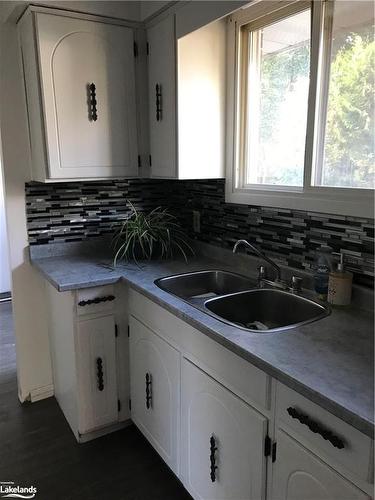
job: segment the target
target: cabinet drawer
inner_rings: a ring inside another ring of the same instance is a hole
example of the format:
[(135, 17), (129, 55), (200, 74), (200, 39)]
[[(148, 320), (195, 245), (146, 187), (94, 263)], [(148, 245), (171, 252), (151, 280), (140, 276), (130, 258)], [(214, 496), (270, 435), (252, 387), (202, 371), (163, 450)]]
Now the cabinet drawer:
[(367, 481), (371, 480), (370, 476), (370, 458), (372, 451), (372, 440), (367, 436), (299, 394), (278, 382), (277, 387), (277, 415), (278, 425), (284, 428), (294, 437), (300, 441), (325, 460), (340, 465), (346, 470), (354, 473), (357, 477)]
[(106, 285), (101, 287), (96, 287), (78, 290), (76, 293), (76, 305), (77, 315), (80, 316), (91, 314), (104, 313), (108, 313), (113, 311), (115, 306), (115, 298), (114, 287)]

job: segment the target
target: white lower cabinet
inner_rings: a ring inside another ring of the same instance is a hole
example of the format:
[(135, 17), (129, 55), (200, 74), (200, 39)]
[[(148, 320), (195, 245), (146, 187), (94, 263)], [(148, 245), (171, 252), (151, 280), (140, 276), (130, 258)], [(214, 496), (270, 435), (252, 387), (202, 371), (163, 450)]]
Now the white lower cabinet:
[(132, 419), (161, 456), (182, 481), (185, 487), (195, 500), (262, 500), (266, 498), (272, 500), (367, 500), (371, 498), (373, 480), (372, 467), (373, 440), (300, 394), (276, 381), (254, 367), (249, 371), (243, 366), (240, 357), (237, 363), (232, 353), (189, 325), (134, 290), (129, 291), (130, 325), (130, 347)]
[(78, 365), (79, 403), (80, 408), (79, 415), (79, 432), (83, 434), (93, 429), (105, 426), (118, 420), (118, 406), (116, 364), (116, 352), (115, 321), (113, 315), (78, 321), (77, 350), (77, 356), (80, 361)]
[(368, 500), (370, 497), (351, 483), (337, 473), (330, 467), (283, 431), (279, 430), (277, 434), (277, 459), (273, 467), (272, 493), (271, 500)]
[(127, 289), (110, 285), (74, 291), (58, 292), (52, 285), (47, 284), (47, 297), (49, 309), (49, 332), (53, 372), (54, 394), (78, 442), (84, 442), (127, 425), (130, 415), (128, 404), (129, 396), (129, 388), (127, 320)]
[(183, 358), (182, 369), (182, 421), (181, 432), (182, 470), (183, 483), (194, 499), (211, 500), (215, 499), (250, 500), (259, 500), (263, 498), (266, 481), (266, 463), (263, 446), (267, 428), (267, 419), (187, 360)]
[(133, 421), (173, 471), (178, 474), (179, 463), (178, 456), (178, 443), (180, 404), (180, 353), (160, 337), (146, 327), (131, 315), (129, 323), (130, 329), (130, 375), (131, 415)]

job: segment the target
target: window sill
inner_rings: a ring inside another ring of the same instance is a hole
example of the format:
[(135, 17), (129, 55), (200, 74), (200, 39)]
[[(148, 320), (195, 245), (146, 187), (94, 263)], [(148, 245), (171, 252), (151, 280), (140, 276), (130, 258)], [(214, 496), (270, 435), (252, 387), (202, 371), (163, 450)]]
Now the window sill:
[(315, 193), (304, 191), (276, 191), (253, 189), (234, 189), (227, 179), (226, 186), (225, 201), (231, 203), (271, 207), (305, 211), (356, 217), (374, 218), (374, 197), (372, 191), (358, 192), (351, 191), (347, 193), (338, 193), (336, 188), (328, 188)]

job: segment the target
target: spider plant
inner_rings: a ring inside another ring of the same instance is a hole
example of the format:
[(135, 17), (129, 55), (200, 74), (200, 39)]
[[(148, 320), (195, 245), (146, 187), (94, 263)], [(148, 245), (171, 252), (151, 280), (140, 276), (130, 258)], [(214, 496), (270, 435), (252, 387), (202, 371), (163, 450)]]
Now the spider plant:
[(113, 266), (115, 267), (118, 261), (123, 260), (133, 260), (137, 263), (140, 260), (149, 260), (153, 257), (165, 258), (172, 257), (175, 251), (181, 253), (187, 262), (187, 253), (195, 253), (188, 243), (186, 236), (182, 230), (176, 218), (165, 209), (158, 207), (148, 213), (137, 210), (131, 202), (128, 202), (131, 211), (127, 218), (122, 222), (120, 227), (115, 232), (112, 241), (114, 251)]

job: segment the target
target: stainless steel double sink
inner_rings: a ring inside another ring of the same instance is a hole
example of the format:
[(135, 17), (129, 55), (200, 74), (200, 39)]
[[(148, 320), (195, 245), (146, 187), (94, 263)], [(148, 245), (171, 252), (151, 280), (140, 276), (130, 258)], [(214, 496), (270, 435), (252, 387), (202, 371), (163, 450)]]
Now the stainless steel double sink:
[(197, 308), (223, 322), (251, 332), (264, 333), (281, 331), (297, 327), (326, 317), (330, 312), (329, 308), (306, 297), (271, 287), (265, 288), (258, 288), (255, 281), (247, 277), (227, 271), (219, 270), (206, 270), (159, 278), (154, 283), (163, 290), (182, 299)]

